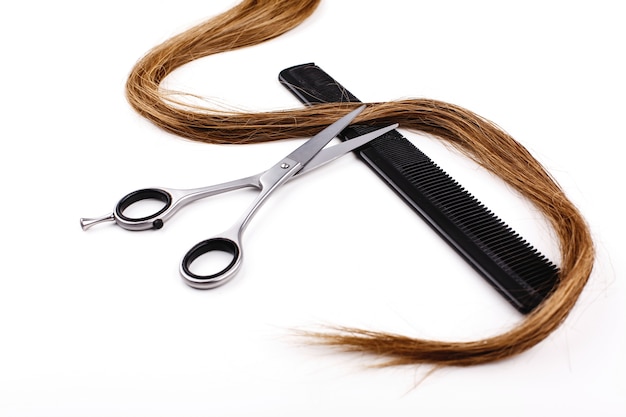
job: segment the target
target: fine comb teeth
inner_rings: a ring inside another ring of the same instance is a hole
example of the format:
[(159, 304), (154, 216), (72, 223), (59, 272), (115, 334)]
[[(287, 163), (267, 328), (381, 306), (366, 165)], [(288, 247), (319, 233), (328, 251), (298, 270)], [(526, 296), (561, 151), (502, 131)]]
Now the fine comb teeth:
[[(441, 236), (502, 295), (523, 314), (529, 313), (543, 301), (556, 285), (559, 273), (558, 268), (516, 233), (441, 169), (428, 157), (394, 129), (357, 151), (357, 155), (406, 201)], [(306, 64), (287, 69), (281, 72), (279, 79), (299, 100), (306, 104), (325, 102), (359, 102), (354, 96), (314, 64)], [(340, 136), (344, 141), (376, 129), (370, 126), (352, 125), (345, 129)]]
[[(441, 216), (435, 225), (429, 221), (435, 228), (447, 240), (504, 296), (520, 311), (527, 313), (539, 304), (553, 288), (558, 276), (558, 268), (509, 227), (435, 164), (423, 153), (409, 142), (392, 139), (377, 144), (378, 148), (406, 181), (424, 198), (420, 205), (433, 221), (439, 212)], [(359, 126), (354, 126), (356, 132), (370, 129)], [(433, 208), (426, 207), (429, 203)]]

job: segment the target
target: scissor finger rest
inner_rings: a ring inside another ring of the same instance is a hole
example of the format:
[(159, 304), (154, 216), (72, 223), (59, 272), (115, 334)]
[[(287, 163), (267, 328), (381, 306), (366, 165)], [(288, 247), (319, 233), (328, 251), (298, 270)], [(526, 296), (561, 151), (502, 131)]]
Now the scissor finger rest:
[[(172, 196), (164, 190), (152, 188), (147, 189), (143, 189), (132, 192), (123, 197), (116, 206), (115, 211), (115, 215), (118, 219), (129, 222), (141, 222), (156, 218), (169, 209), (172, 204)], [(124, 213), (131, 205), (143, 200), (157, 200), (165, 204), (157, 211), (144, 217), (133, 217), (129, 216)], [(153, 228), (160, 229), (163, 225), (163, 220), (157, 219), (152, 224)]]
[[(227, 237), (216, 237), (200, 242), (190, 249), (183, 258), (180, 267), (180, 271), (187, 284), (194, 288), (201, 289), (207, 289), (214, 288), (223, 284), (229, 280), (237, 271), (241, 264), (242, 258), (242, 252), (239, 243)], [(205, 275), (198, 274), (191, 271), (191, 266), (198, 258), (210, 252), (223, 252), (228, 254), (232, 258), (226, 267), (219, 271), (211, 274)]]

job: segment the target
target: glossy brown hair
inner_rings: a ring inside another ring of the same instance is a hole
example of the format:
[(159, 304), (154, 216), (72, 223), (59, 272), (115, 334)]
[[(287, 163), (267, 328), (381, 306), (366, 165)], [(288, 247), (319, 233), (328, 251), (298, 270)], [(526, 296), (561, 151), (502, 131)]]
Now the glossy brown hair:
[[(559, 281), (553, 293), (519, 324), (503, 334), (471, 342), (451, 342), (419, 339), (397, 334), (353, 328), (337, 327), (321, 333), (308, 333), (319, 342), (346, 350), (378, 355), (389, 365), (422, 364), (467, 366), (495, 361), (521, 353), (539, 343), (560, 326), (576, 303), (590, 275), (594, 261), (594, 247), (587, 225), (580, 213), (545, 169), (524, 147), (494, 124), (468, 110), (450, 103), (427, 99), (412, 99), (392, 102), (370, 103), (356, 121), (380, 124), (399, 123), (400, 127), (426, 133), (449, 143), (502, 179), (534, 204), (546, 217), (554, 229), (561, 252)], [(133, 68), (127, 82), (127, 98), (136, 111), (165, 130), (192, 140), (211, 143), (248, 143), (311, 136), (337, 119), (338, 115), (354, 107), (349, 104), (324, 104), (302, 109), (255, 113), (230, 112), (195, 106), (177, 99), (180, 95), (163, 90), (160, 85), (166, 76), (179, 67), (201, 57), (257, 44), (278, 36), (296, 26), (313, 13), (320, 0), (245, 0), (235, 7), (168, 40), (148, 52)]]

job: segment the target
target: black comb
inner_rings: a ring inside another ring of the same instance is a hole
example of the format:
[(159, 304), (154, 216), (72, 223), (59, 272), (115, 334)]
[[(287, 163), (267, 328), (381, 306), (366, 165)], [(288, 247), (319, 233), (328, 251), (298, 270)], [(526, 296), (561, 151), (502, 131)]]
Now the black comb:
[[(369, 166), (446, 241), (503, 296), (517, 309), (526, 315), (544, 300), (554, 287), (558, 279), (558, 268), (516, 233), (441, 169), (428, 157), (395, 130), (387, 133), (355, 151), (359, 158)], [(285, 69), (279, 75), (279, 81), (305, 105), (332, 102), (359, 102), (359, 100), (315, 64), (309, 63)], [(376, 129), (376, 127), (361, 125), (352, 125), (341, 132), (340, 139), (347, 140)]]

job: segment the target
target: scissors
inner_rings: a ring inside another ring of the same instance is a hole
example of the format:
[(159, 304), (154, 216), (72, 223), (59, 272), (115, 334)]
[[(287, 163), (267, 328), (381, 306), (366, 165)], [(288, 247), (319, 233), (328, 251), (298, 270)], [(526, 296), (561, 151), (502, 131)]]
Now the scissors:
[[(257, 197), (239, 220), (223, 233), (198, 243), (189, 250), (183, 258), (180, 265), (180, 273), (187, 284), (194, 288), (207, 289), (219, 286), (229, 281), (239, 269), (243, 260), (242, 239), (243, 232), (255, 213), (271, 194), (295, 176), (299, 176), (334, 160), (380, 136), (385, 133), (398, 127), (396, 124), (368, 133), (325, 149), (322, 149), (359, 114), (364, 110), (365, 106), (361, 106), (324, 129), (264, 172), (248, 177), (211, 186), (191, 189), (149, 188), (137, 190), (126, 195), (117, 204), (113, 213), (97, 218), (81, 218), (80, 223), (83, 230), (102, 222), (113, 221), (124, 229), (137, 231), (162, 228), (165, 222), (182, 207), (196, 200), (222, 193), (252, 186), (260, 191)], [(225, 252), (231, 258), (227, 266), (217, 273), (202, 275), (191, 272), (191, 264), (199, 257), (213, 251)], [(156, 200), (164, 204), (159, 210), (152, 214), (142, 217), (131, 217), (124, 212), (132, 205), (142, 200)]]

